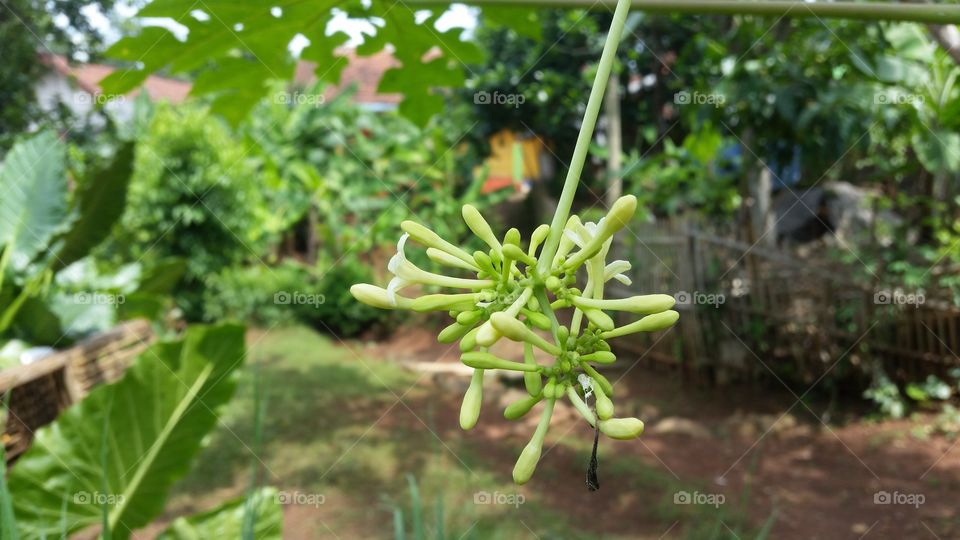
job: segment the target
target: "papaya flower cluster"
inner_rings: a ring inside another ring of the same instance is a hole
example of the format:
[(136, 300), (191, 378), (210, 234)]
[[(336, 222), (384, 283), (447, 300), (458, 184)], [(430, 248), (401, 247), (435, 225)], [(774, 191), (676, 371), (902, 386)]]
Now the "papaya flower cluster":
[[(630, 194), (616, 201), (601, 221), (583, 223), (576, 215), (569, 218), (560, 234), (553, 234), (546, 223), (533, 231), (526, 245), (515, 227), (499, 239), (477, 209), (465, 204), (462, 213), (468, 228), (490, 249), (469, 253), (416, 222), (404, 221), (397, 251), (387, 266), (393, 277), (385, 289), (369, 284), (353, 284), (351, 292), (358, 301), (378, 308), (446, 312), (455, 320), (438, 334), (441, 343), (459, 342), (462, 362), (475, 370), (460, 409), (460, 426), (467, 431), (476, 425), (481, 409), (484, 371), (494, 369), (522, 372), (528, 396), (508, 406), (503, 413), (508, 420), (518, 420), (544, 401), (539, 424), (513, 469), (513, 480), (522, 485), (531, 478), (539, 461), (556, 400), (567, 398), (585, 421), (612, 439), (630, 440), (639, 436), (645, 427), (639, 418), (615, 418), (612, 383), (594, 367), (617, 361), (608, 341), (632, 333), (663, 330), (673, 325), (680, 315), (671, 309), (675, 301), (671, 295), (655, 294), (613, 299), (604, 298), (605, 283), (613, 279), (629, 286), (629, 262), (622, 260), (606, 262), (613, 236), (631, 220), (638, 203)], [(451, 269), (452, 276), (422, 270), (406, 258), (409, 239), (425, 247), (427, 257), (442, 267)], [(504, 359), (487, 351), (502, 338), (523, 343), (524, 358)], [(412, 284), (457, 290), (449, 294), (426, 294), (416, 297), (403, 296), (403, 290)], [(608, 312), (635, 313), (637, 320), (618, 327)], [(544, 351), (553, 359), (549, 366), (535, 361), (534, 348)], [(557, 311), (573, 309), (567, 326), (558, 322)], [(581, 289), (576, 285), (579, 269), (585, 268), (586, 282)]]

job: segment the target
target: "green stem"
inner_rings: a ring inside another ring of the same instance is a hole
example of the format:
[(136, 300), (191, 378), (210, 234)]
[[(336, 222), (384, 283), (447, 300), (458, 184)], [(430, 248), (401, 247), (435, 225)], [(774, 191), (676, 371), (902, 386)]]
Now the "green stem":
[[(818, 18), (833, 18), (878, 21), (882, 20), (945, 24), (960, 24), (960, 6), (955, 5), (882, 2), (860, 2), (846, 1), (824, 2), (779, 1), (710, 0), (630, 0), (633, 10), (654, 14), (750, 15), (773, 17)], [(478, 6), (523, 6), (539, 8), (552, 8), (609, 10), (615, 0), (468, 0), (466, 4)], [(409, 0), (410, 4), (416, 6), (448, 5), (453, 0)]]
[(584, 116), (558, 205), (554, 215), (548, 237), (538, 261), (537, 270), (541, 275), (546, 275), (558, 248), (565, 224), (569, 216), (574, 196), (577, 188), (593, 134), (610, 74), (616, 57), (616, 51), (621, 39), (625, 22), (630, 6), (630, 0), (617, 0), (616, 10), (604, 45)]

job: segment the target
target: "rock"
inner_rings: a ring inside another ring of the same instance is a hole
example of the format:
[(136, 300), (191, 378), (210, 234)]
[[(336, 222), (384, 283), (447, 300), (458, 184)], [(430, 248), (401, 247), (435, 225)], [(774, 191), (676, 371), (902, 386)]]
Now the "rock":
[(710, 431), (702, 424), (696, 421), (690, 419), (678, 417), (669, 417), (663, 419), (653, 426), (651, 432), (659, 434), (679, 434), (689, 436), (695, 438), (707, 438), (711, 437)]

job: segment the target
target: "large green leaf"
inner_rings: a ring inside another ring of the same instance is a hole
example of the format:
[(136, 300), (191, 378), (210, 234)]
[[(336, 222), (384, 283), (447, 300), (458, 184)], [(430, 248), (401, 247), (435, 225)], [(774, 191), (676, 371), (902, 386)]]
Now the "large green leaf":
[[(367, 56), (379, 52), (389, 45), (403, 66), (402, 70), (392, 69), (381, 79), (378, 90), (384, 93), (400, 93), (405, 96), (400, 111), (421, 124), (443, 108), (443, 100), (432, 89), (462, 85), (464, 65), (479, 60), (479, 49), (462, 38), (462, 27), (439, 32), (434, 25), (445, 7), (433, 12), (424, 20), (417, 20), (414, 9), (402, 3), (380, 0), (344, 3), (327, 0), (280, 0), (268, 3), (213, 0), (199, 4), (183, 0), (153, 0), (137, 14), (142, 17), (170, 18), (186, 27), (188, 32), (185, 40), (178, 39), (170, 30), (157, 27), (144, 27), (138, 35), (123, 38), (107, 51), (107, 55), (133, 65), (128, 69), (118, 70), (100, 82), (106, 93), (123, 94), (140, 85), (149, 74), (162, 70), (195, 77), (191, 95), (212, 96), (212, 110), (236, 124), (272, 89), (271, 80), (288, 80), (294, 75), (294, 62), (288, 47), (298, 34), (307, 37), (311, 44), (301, 52), (301, 58), (317, 63), (315, 74), (321, 81), (336, 82), (346, 62), (336, 49), (346, 43), (348, 37), (342, 33), (326, 34), (326, 28), (334, 15), (333, 8), (345, 10), (350, 17), (370, 21), (376, 30), (357, 51), (360, 56)], [(525, 10), (526, 24), (516, 25), (530, 32), (530, 10)], [(441, 57), (434, 55), (424, 58), (430, 51), (440, 51)]]
[(67, 214), (67, 186), (64, 166), (65, 146), (51, 131), (44, 131), (15, 145), (7, 155), (0, 171), (0, 247), (11, 250), (9, 257), (16, 267), (23, 267), (38, 254), (42, 252), (63, 223)]
[(218, 538), (227, 539), (238, 539), (243, 538), (242, 532), (245, 518), (252, 513), (254, 521), (252, 536), (258, 540), (278, 540), (282, 538), (282, 509), (280, 505), (280, 495), (275, 488), (265, 487), (248, 496), (229, 501), (210, 511), (175, 520), (170, 527), (158, 536), (157, 540), (201, 540)]
[(216, 411), (231, 398), (236, 385), (231, 375), (244, 356), (243, 327), (229, 324), (215, 326), (197, 326), (189, 328), (182, 340), (156, 343), (144, 352), (118, 383), (101, 386), (47, 427), (38, 431), (31, 449), (17, 462), (8, 476), (20, 533), (26, 538), (60, 535), (60, 516), (65, 514), (71, 532), (99, 523), (105, 508), (114, 539), (128, 539), (132, 531), (149, 523), (162, 512), (170, 486), (189, 471), (190, 463), (217, 420)]
[(90, 250), (106, 239), (115, 223), (121, 216), (125, 207), (128, 184), (132, 170), (134, 144), (126, 143), (118, 150), (113, 158), (105, 167), (97, 169), (85, 179), (74, 195), (76, 218), (63, 239), (63, 243), (53, 263), (54, 270), (58, 270), (86, 256)]

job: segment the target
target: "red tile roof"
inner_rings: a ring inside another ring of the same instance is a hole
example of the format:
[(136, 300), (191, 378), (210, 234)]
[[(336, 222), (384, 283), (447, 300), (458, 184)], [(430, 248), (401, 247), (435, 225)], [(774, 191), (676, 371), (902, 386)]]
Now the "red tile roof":
[[(384, 50), (369, 56), (357, 56), (354, 49), (342, 49), (337, 51), (337, 56), (346, 58), (349, 64), (342, 69), (339, 85), (328, 87), (325, 93), (327, 98), (331, 98), (345, 90), (352, 85), (357, 85), (357, 91), (353, 98), (356, 103), (377, 103), (398, 104), (402, 99), (402, 95), (394, 93), (377, 93), (377, 87), (385, 72), (389, 69), (395, 67), (400, 67), (400, 62), (394, 58), (390, 51)], [(306, 61), (299, 61), (296, 67), (294, 82), (305, 86), (317, 82), (317, 63)], [(326, 68), (320, 70), (321, 76)]]
[[(339, 84), (328, 87), (325, 93), (327, 98), (331, 98), (355, 84), (357, 89), (353, 99), (357, 103), (399, 104), (403, 95), (395, 93), (378, 93), (377, 88), (384, 73), (389, 69), (401, 65), (387, 49), (369, 56), (357, 56), (354, 49), (340, 49), (336, 54), (347, 59), (348, 65), (342, 69)], [(63, 75), (76, 81), (79, 87), (92, 95), (98, 95), (102, 93), (99, 82), (114, 71), (115, 67), (102, 64), (79, 64), (71, 65), (64, 56), (42, 53), (40, 57), (41, 62)], [(152, 75), (146, 79), (143, 85), (152, 99), (161, 99), (176, 103), (184, 101), (188, 95), (192, 86), (190, 82)], [(317, 81), (316, 71), (317, 63), (299, 60), (295, 69), (294, 82), (303, 85), (309, 85)], [(135, 90), (129, 95), (136, 95), (140, 90)]]
[[(98, 95), (103, 92), (98, 83), (117, 68), (101, 64), (81, 64), (71, 65), (64, 56), (40, 53), (40, 61), (65, 77), (73, 79), (81, 89), (93, 95)], [(151, 98), (157, 100), (167, 100), (174, 103), (178, 103), (184, 101), (189, 93), (192, 83), (175, 79), (152, 75), (147, 78), (142, 86)], [(128, 93), (132, 96), (139, 94), (139, 89)]]

